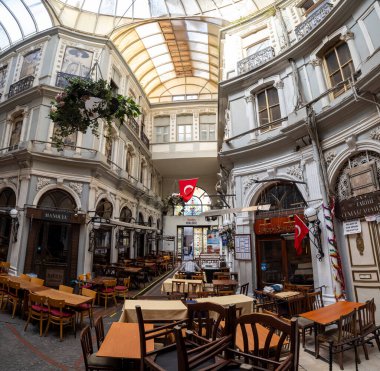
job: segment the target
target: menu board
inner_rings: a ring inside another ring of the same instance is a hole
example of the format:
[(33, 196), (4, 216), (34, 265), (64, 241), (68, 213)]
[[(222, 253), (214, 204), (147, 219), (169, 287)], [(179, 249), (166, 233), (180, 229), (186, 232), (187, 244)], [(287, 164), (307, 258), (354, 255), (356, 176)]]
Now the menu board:
[(236, 234), (235, 237), (235, 259), (238, 260), (251, 260), (251, 235), (249, 234)]

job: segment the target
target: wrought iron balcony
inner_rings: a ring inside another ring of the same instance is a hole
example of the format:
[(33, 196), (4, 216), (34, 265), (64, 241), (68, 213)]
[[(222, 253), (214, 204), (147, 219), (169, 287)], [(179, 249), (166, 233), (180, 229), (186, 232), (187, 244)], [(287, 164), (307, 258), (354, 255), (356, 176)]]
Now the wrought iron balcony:
[(141, 139), (143, 143), (144, 143), (147, 148), (149, 148), (149, 140), (145, 133), (142, 130), (141, 133)]
[(261, 65), (274, 58), (275, 55), (273, 47), (269, 46), (261, 50), (256, 53), (245, 58), (239, 61), (237, 64), (238, 75), (240, 75), (255, 69)]
[(28, 76), (11, 85), (9, 91), (8, 96), (9, 98), (26, 90), (32, 87), (35, 77), (33, 76)]
[(132, 117), (131, 117), (129, 118), (128, 119), (128, 123), (133, 130), (138, 134), (139, 132), (139, 126), (136, 120)]
[(76, 75), (70, 74), (62, 72), (58, 72), (57, 75), (56, 82), (56, 86), (58, 87), (65, 88), (68, 84), (68, 80), (71, 78), (80, 78), (84, 80), (91, 80), (88, 78), (83, 77)]
[(325, 1), (308, 15), (307, 19), (296, 27), (295, 32), (298, 41), (302, 39), (320, 24), (331, 11), (333, 6), (332, 4), (327, 1)]

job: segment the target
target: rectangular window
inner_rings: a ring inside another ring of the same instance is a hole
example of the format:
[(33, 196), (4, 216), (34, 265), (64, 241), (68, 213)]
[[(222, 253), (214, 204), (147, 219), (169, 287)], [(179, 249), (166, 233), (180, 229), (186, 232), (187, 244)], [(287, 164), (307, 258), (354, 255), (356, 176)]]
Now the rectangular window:
[(156, 143), (168, 143), (169, 141), (169, 126), (156, 126), (155, 129), (155, 133)]
[[(346, 43), (341, 43), (331, 49), (325, 56), (325, 61), (329, 77), (329, 80), (332, 87), (345, 80), (351, 76), (354, 72), (354, 68), (352, 60), (348, 46)], [(349, 85), (347, 81), (347, 83), (343, 84), (341, 88), (334, 91), (332, 96), (336, 97), (342, 94), (351, 87)]]
[(112, 161), (113, 143), (113, 142), (110, 138), (106, 138), (105, 153), (106, 158), (108, 163), (110, 164)]
[(7, 73), (7, 68), (8, 66), (6, 65), (1, 67), (0, 68), (0, 89), (2, 89), (4, 87)]
[(200, 140), (203, 141), (212, 141), (216, 140), (216, 115), (214, 114), (201, 114), (199, 118), (200, 126)]
[[(257, 94), (256, 98), (257, 100), (257, 108), (259, 121), (259, 125), (262, 126), (266, 125), (281, 118), (280, 108), (278, 94), (277, 90), (273, 87), (264, 90)], [(269, 131), (281, 126), (280, 122), (268, 126), (262, 129), (261, 132)]]
[(133, 166), (133, 156), (131, 151), (128, 151), (127, 153), (126, 164), (125, 171), (130, 175), (132, 174)]
[(192, 125), (178, 125), (177, 128), (177, 140), (180, 142), (191, 141), (192, 139)]

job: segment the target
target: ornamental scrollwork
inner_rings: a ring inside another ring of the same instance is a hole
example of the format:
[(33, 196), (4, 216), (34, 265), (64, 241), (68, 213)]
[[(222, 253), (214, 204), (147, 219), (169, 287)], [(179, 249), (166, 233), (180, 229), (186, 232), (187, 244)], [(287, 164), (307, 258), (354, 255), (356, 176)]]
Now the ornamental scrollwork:
[(371, 139), (375, 140), (380, 141), (380, 127), (377, 127), (371, 131), (370, 134), (369, 133)]
[(334, 151), (330, 151), (326, 153), (325, 157), (325, 161), (328, 166), (329, 166), (337, 155), (338, 154)]
[(286, 173), (299, 179), (299, 180), (303, 180), (303, 170), (300, 166), (296, 165), (294, 165), (287, 168)]
[(253, 175), (246, 177), (243, 178), (243, 183), (244, 193), (246, 193), (246, 192), (251, 186), (257, 182), (258, 178), (258, 176), (251, 176)]
[(74, 182), (70, 182), (69, 185), (69, 187), (77, 193), (80, 198), (82, 196), (83, 188), (83, 183)]
[(41, 189), (50, 184), (52, 179), (51, 178), (41, 177), (37, 177), (37, 181), (36, 188), (37, 191), (41, 190)]

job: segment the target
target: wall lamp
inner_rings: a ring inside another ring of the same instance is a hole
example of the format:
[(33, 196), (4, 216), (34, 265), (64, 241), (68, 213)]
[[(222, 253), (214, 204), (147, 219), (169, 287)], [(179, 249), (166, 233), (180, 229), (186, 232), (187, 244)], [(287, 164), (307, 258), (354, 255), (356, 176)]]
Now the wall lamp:
[(308, 207), (308, 208), (304, 210), (304, 215), (309, 227), (309, 229), (313, 236), (313, 240), (311, 241), (318, 251), (316, 256), (319, 261), (322, 261), (324, 254), (322, 247), (321, 236), (320, 220), (318, 218), (318, 213), (316, 209), (312, 207)]

